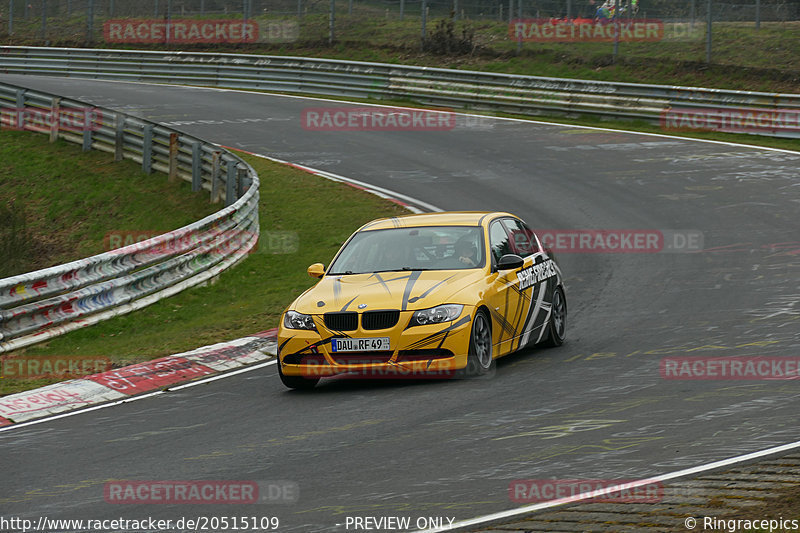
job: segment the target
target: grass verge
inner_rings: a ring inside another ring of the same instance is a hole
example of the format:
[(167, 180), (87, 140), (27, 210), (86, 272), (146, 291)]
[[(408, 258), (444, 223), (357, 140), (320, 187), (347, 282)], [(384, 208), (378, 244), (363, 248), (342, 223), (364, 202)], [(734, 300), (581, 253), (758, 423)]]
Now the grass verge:
[(0, 218), (0, 279), (71, 261), (106, 251), (111, 242), (107, 237), (119, 231), (135, 230), (161, 233), (184, 226), (218, 210), (220, 205), (209, 204), (207, 194), (191, 192), (190, 184), (183, 182), (169, 183), (163, 174), (145, 174), (138, 165), (130, 161), (114, 162), (112, 156), (96, 151), (82, 153), (80, 147), (61, 140), (51, 145), (47, 136), (19, 131), (0, 130)]

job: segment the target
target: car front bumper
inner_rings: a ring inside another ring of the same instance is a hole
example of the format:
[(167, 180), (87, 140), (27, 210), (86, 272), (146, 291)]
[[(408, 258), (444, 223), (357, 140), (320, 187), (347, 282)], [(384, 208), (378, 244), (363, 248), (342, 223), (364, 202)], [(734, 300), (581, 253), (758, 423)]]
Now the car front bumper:
[[(364, 330), (360, 328), (353, 331), (338, 332), (327, 329), (321, 315), (313, 315), (317, 331), (285, 328), (282, 321), (278, 333), (278, 357), (283, 375), (315, 378), (350, 373), (369, 379), (402, 379), (452, 377), (467, 365), (472, 319), (475, 309), (465, 306), (460, 316), (452, 321), (435, 324), (407, 327), (413, 311), (402, 311), (397, 326), (386, 330)], [(331, 339), (348, 337), (353, 339), (387, 337), (390, 341), (390, 349), (381, 351), (344, 352), (333, 352)]]

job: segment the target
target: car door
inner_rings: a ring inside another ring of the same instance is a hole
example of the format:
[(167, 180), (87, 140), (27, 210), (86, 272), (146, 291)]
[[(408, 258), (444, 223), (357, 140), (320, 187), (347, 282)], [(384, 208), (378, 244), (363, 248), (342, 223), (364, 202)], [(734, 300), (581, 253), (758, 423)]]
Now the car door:
[(556, 266), (550, 257), (546, 254), (534, 233), (523, 221), (515, 218), (504, 218), (502, 221), (510, 237), (510, 241), (513, 252), (525, 259), (523, 267), (518, 273), (520, 283), (518, 287), (527, 305), (525, 312), (525, 320), (513, 349), (518, 349), (537, 342), (541, 339), (544, 326), (550, 315), (552, 296), (557, 283)]
[[(530, 307), (530, 290), (520, 290), (520, 280), (519, 273), (525, 268), (498, 271), (496, 266), (500, 258), (505, 254), (514, 253), (516, 249), (511, 236), (502, 218), (498, 218), (489, 223), (488, 230), (489, 252), (491, 264), (487, 290), (485, 298), (490, 310), (492, 323), (492, 333), (495, 357), (501, 356), (515, 350), (526, 322), (527, 312)], [(527, 261), (532, 265), (532, 260)]]

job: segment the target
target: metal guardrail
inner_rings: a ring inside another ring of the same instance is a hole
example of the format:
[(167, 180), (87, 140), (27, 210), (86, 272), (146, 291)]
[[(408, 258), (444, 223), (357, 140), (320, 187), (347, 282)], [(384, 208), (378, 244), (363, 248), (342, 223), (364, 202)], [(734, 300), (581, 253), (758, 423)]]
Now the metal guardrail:
[(54, 140), (60, 138), (82, 145), (84, 150), (95, 149), (113, 153), (116, 160), (129, 159), (140, 163), (145, 172), (163, 171), (172, 179), (180, 178), (191, 182), (193, 191), (208, 190), (212, 201), (225, 200), (226, 207), (190, 225), (149, 239), (84, 259), (0, 280), (0, 353), (23, 347), (81, 327), (137, 309), (210, 279), (236, 263), (254, 249), (259, 235), (258, 215), (259, 179), (251, 166), (226, 150), (202, 140), (123, 113), (0, 82), (0, 119), (2, 126), (46, 133)]
[[(800, 95), (566, 79), (374, 63), (296, 57), (206, 53), (17, 47), (2, 46), (0, 50), (0, 73), (51, 75), (97, 79), (214, 86), (320, 95), (386, 99), (409, 98), (427, 104), (532, 115), (551, 114), (589, 114), (613, 118), (641, 119), (660, 123), (667, 111), (674, 109), (710, 109), (735, 112), (744, 108), (761, 110), (800, 113)], [(760, 128), (759, 135), (798, 137), (797, 122), (784, 127)]]

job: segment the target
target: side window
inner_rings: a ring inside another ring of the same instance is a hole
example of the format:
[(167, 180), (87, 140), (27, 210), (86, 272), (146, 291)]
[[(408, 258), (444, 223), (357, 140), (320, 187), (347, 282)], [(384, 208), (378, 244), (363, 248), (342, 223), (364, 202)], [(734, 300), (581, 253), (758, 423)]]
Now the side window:
[(508, 234), (500, 221), (495, 221), (491, 224), (489, 233), (491, 252), (495, 263), (504, 255), (512, 252)]
[(503, 219), (503, 222), (506, 226), (511, 236), (511, 241), (513, 252), (523, 257), (533, 254), (539, 251), (539, 247), (535, 236), (532, 231), (522, 221), (515, 219)]

